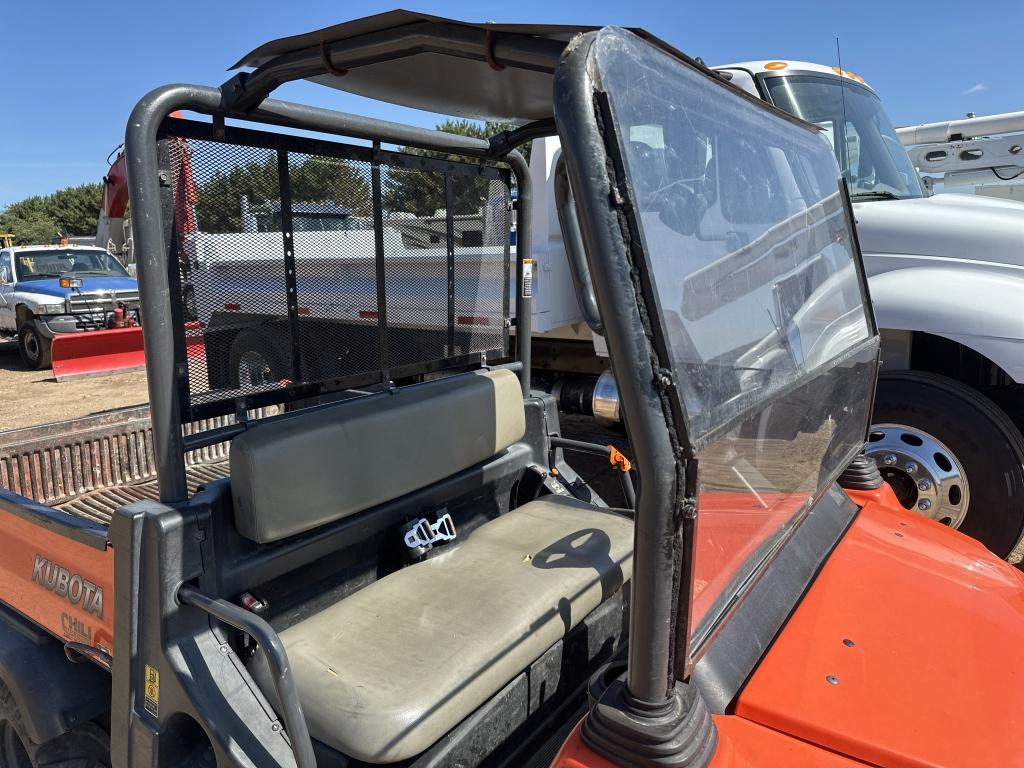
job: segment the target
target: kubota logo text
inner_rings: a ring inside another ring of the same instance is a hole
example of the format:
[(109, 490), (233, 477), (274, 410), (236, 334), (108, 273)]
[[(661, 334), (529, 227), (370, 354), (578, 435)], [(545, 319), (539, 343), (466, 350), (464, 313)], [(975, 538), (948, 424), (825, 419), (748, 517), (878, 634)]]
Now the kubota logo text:
[(42, 556), (37, 554), (34, 563), (32, 580), (61, 597), (65, 598), (74, 605), (80, 605), (86, 611), (102, 619), (103, 613), (103, 592), (102, 588)]

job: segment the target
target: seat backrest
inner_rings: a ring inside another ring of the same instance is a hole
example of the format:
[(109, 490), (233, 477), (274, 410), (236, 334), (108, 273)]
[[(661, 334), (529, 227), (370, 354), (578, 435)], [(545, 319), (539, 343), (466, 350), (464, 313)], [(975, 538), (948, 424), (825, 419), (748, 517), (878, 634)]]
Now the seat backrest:
[(230, 457), (232, 498), (238, 533), (258, 543), (272, 542), (343, 518), (433, 484), (496, 455), (524, 437), (525, 415), (519, 380), (511, 371), (500, 369), (461, 375), (358, 398), (275, 421), (255, 425), (232, 441)]

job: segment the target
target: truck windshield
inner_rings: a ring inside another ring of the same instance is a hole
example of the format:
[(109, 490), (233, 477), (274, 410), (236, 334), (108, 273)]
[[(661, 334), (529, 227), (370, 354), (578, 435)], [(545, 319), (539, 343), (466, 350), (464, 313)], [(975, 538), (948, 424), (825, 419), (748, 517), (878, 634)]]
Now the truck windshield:
[(830, 142), (850, 185), (852, 196), (859, 199), (914, 198), (923, 196), (920, 181), (907, 153), (883, 109), (880, 99), (870, 90), (846, 80), (826, 75), (790, 75), (763, 78), (771, 102), (782, 109), (820, 126)]
[(601, 89), (607, 93), (616, 147), (626, 176), (643, 248), (641, 262), (651, 281), (654, 306), (647, 306), (677, 382), (675, 407), (686, 423), (679, 436), (697, 458), (697, 516), (690, 548), (691, 571), (680, 582), (690, 590), (690, 656), (694, 659), (842, 468), (861, 450), (867, 428), (878, 342), (867, 312), (850, 222), (838, 188), (840, 171), (831, 152), (817, 131), (769, 111), (678, 60), (620, 31), (620, 39), (595, 42)]
[(54, 250), (31, 250), (17, 255), (17, 276), (20, 281), (27, 281), (58, 278), (64, 276), (74, 276), (78, 277), (95, 276), (128, 277), (127, 271), (112, 255), (105, 251), (89, 251), (73, 249), (56, 249)]

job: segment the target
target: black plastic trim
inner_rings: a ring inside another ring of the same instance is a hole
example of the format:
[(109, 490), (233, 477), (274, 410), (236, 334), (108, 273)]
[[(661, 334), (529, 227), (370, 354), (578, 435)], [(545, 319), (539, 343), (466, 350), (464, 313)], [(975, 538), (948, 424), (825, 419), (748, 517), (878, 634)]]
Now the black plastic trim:
[(110, 675), (95, 663), (74, 664), (66, 657), (63, 644), (17, 612), (0, 603), (0, 679), (10, 691), (22, 716), (26, 732), (33, 741), (41, 743), (62, 735), (78, 724), (99, 717), (110, 708)]
[(65, 513), (4, 489), (0, 488), (0, 511), (12, 514), (44, 529), (101, 551), (106, 550), (108, 543), (108, 532), (106, 526)]

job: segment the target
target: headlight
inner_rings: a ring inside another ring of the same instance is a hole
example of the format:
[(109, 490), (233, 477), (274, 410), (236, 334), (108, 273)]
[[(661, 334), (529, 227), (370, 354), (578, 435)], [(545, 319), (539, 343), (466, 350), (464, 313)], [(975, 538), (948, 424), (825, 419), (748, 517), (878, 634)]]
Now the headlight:
[(66, 311), (65, 304), (63, 303), (48, 304), (40, 303), (35, 306), (34, 312), (38, 315), (45, 315), (64, 314)]

